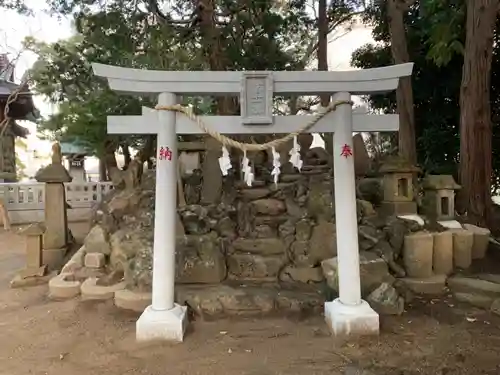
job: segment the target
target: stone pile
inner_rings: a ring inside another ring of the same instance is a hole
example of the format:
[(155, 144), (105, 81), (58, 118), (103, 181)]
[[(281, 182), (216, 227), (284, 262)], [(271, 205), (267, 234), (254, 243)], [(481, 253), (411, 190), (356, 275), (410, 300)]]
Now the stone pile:
[[(277, 185), (262, 172), (251, 188), (234, 181), (224, 185), (221, 204), (201, 204), (200, 174), (194, 173), (185, 183), (188, 205), (178, 208), (176, 259), (176, 301), (188, 305), (198, 314), (208, 318), (228, 314), (245, 315), (278, 311), (300, 313), (322, 310), (325, 298), (331, 299), (338, 292), (336, 234), (333, 201), (332, 173), (327, 157), (313, 148), (307, 163), (299, 174), (285, 167)], [(484, 257), (490, 232), (469, 225), (462, 229), (448, 230), (438, 224), (422, 225), (413, 220), (378, 215), (375, 208), (382, 198), (380, 181), (376, 179), (359, 179), (358, 196), (372, 200), (357, 199), (362, 296), (381, 314), (402, 314), (407, 292), (437, 294), (443, 291), (447, 277), (456, 269), (469, 267), (472, 259)], [(117, 306), (141, 312), (151, 299), (155, 180), (153, 174), (146, 172), (139, 187), (113, 191), (95, 211), (92, 228), (79, 252), (74, 255), (58, 277), (51, 281), (51, 293), (54, 298), (65, 298), (80, 294), (86, 299), (106, 299), (114, 297)]]

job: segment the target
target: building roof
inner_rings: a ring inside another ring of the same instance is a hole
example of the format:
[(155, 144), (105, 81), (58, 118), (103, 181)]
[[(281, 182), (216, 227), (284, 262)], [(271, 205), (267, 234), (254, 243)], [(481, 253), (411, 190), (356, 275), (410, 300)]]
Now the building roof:
[[(34, 104), (31, 92), (29, 90), (29, 86), (21, 89), (23, 95), (9, 107), (9, 115), (16, 120), (26, 120), (34, 122), (39, 118), (40, 114)], [(21, 87), (14, 82), (15, 78), (14, 72), (15, 72), (14, 65), (9, 60), (7, 54), (3, 53), (0, 53), (0, 101), (6, 100), (14, 91), (19, 89)], [(15, 126), (20, 127), (17, 123)], [(17, 133), (15, 129), (13, 133)]]

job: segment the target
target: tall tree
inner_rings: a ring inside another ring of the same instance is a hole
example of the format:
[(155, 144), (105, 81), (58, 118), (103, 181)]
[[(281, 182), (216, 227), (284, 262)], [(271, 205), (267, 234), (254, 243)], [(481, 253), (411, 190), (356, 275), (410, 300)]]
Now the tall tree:
[[(412, 77), (402, 77), (396, 91), (397, 105), (400, 120), (399, 137), (399, 153), (411, 163), (415, 164), (417, 162), (416, 151), (416, 143), (415, 122), (412, 83)], [(415, 0), (387, 0), (386, 2), (389, 30), (391, 41), (391, 48), (393, 60), (395, 64), (401, 64), (410, 62), (407, 43), (406, 30), (404, 19), (404, 15), (410, 8), (414, 4)]]
[(493, 41), (499, 4), (499, 0), (466, 0), (466, 39), (464, 51), (464, 59), (460, 97), (460, 179), (463, 189), (460, 193), (460, 208), (466, 212), (469, 220), (480, 225), (486, 225), (491, 215), (491, 187), (492, 165), (492, 133), (490, 99), (490, 83), (493, 48)]

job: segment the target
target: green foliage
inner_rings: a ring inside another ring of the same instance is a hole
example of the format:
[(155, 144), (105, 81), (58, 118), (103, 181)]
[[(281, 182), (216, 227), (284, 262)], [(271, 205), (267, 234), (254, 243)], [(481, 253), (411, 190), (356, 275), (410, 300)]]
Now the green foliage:
[[(459, 100), (463, 60), (463, 47), (465, 39), (465, 15), (462, 0), (447, 1), (441, 0), (421, 0), (419, 7), (412, 9), (407, 16), (408, 47), (411, 60), (415, 63), (412, 78), (416, 123), (417, 150), (418, 162), (428, 173), (444, 173), (456, 175), (459, 159), (460, 144), (459, 133), (459, 119), (460, 113)], [(391, 64), (390, 41), (383, 12), (379, 9), (378, 13), (372, 10), (371, 16), (375, 26), (374, 36), (380, 44), (363, 46), (352, 55), (352, 65), (361, 68), (378, 67)], [(500, 187), (500, 23), (496, 29), (492, 66), (491, 87), (491, 103), (493, 130), (493, 186), (496, 191)], [(396, 108), (395, 94), (370, 96), (369, 100), (374, 109), (394, 114)], [(443, 39), (438, 39), (441, 32)]]

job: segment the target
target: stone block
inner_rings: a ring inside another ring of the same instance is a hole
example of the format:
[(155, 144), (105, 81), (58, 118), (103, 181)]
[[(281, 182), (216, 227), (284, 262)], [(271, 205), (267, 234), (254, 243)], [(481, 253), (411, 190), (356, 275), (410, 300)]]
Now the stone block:
[(74, 280), (74, 276), (71, 274), (64, 274), (62, 273), (52, 278), (49, 282), (49, 298), (58, 299), (67, 299), (76, 297), (80, 294), (80, 290), (81, 282)]
[(432, 276), (433, 254), (433, 237), (432, 233), (422, 232), (417, 232), (405, 236), (403, 254), (404, 265), (408, 276), (418, 278), (424, 278)]
[(81, 291), (82, 299), (87, 300), (106, 300), (114, 298), (114, 294), (117, 290), (121, 290), (126, 288), (125, 282), (120, 282), (113, 285), (106, 286), (98, 285), (98, 278), (87, 278), (81, 285)]
[(311, 238), (309, 244), (309, 254), (313, 263), (318, 263), (322, 261), (336, 256), (337, 252), (336, 227), (334, 223), (320, 221), (313, 229)]
[(472, 251), (474, 236), (473, 232), (467, 230), (459, 229), (454, 229), (450, 231), (453, 233), (453, 252), (454, 266), (459, 268), (466, 269), (470, 267), (472, 260)]
[(101, 253), (89, 253), (85, 255), (84, 263), (85, 267), (92, 268), (102, 268), (105, 264), (105, 255)]
[(222, 251), (222, 244), (216, 233), (212, 232), (210, 234), (198, 236), (194, 235), (190, 235), (178, 238), (176, 244), (176, 283), (218, 283), (225, 279), (227, 275), (226, 261)]
[(448, 278), (447, 283), (448, 286), (453, 293), (466, 293), (478, 295), (489, 296), (497, 298), (500, 298), (500, 284), (495, 283), (487, 280), (483, 280), (470, 277), (455, 276)]
[(263, 238), (255, 239), (237, 238), (231, 245), (234, 250), (238, 252), (255, 254), (264, 255), (271, 255), (284, 254), (286, 250), (283, 241), (277, 238)]
[(383, 201), (381, 204), (380, 211), (383, 215), (388, 216), (398, 215), (417, 214), (417, 203), (412, 201), (408, 202), (405, 201), (401, 202), (397, 202)]
[(115, 291), (114, 296), (114, 305), (120, 308), (137, 312), (143, 312), (151, 303), (152, 297), (152, 293), (145, 293), (133, 291), (127, 289), (123, 289)]
[(459, 293), (454, 293), (454, 296), (458, 301), (467, 303), (476, 307), (487, 309), (490, 309), (494, 300), (493, 297), (477, 294), (471, 293), (463, 293), (457, 292)]
[(286, 211), (286, 207), (284, 202), (280, 200), (276, 199), (259, 199), (252, 202), (253, 208), (257, 214), (268, 215), (280, 215)]
[(430, 277), (424, 278), (403, 278), (399, 279), (408, 289), (417, 294), (430, 295), (441, 295), (445, 292), (446, 280), (446, 275), (435, 275)]
[(282, 256), (265, 256), (249, 254), (233, 254), (228, 256), (227, 262), (229, 273), (232, 278), (240, 279), (255, 280), (261, 279), (274, 280), (278, 277), (278, 274), (285, 262), (285, 258)]
[(482, 228), (474, 225), (468, 224), (463, 224), (463, 228), (473, 233), (473, 244), (471, 254), (472, 259), (482, 259), (485, 257), (489, 244), (489, 239), (491, 234), (490, 230), (486, 228)]
[(433, 245), (433, 269), (435, 274), (442, 275), (448, 275), (452, 273), (453, 269), (453, 234), (449, 231), (444, 231), (446, 232), (433, 233), (434, 238)]
[(323, 274), (321, 267), (300, 267), (288, 266), (283, 269), (280, 275), (280, 281), (292, 281), (304, 283), (315, 283), (320, 282), (324, 279)]

